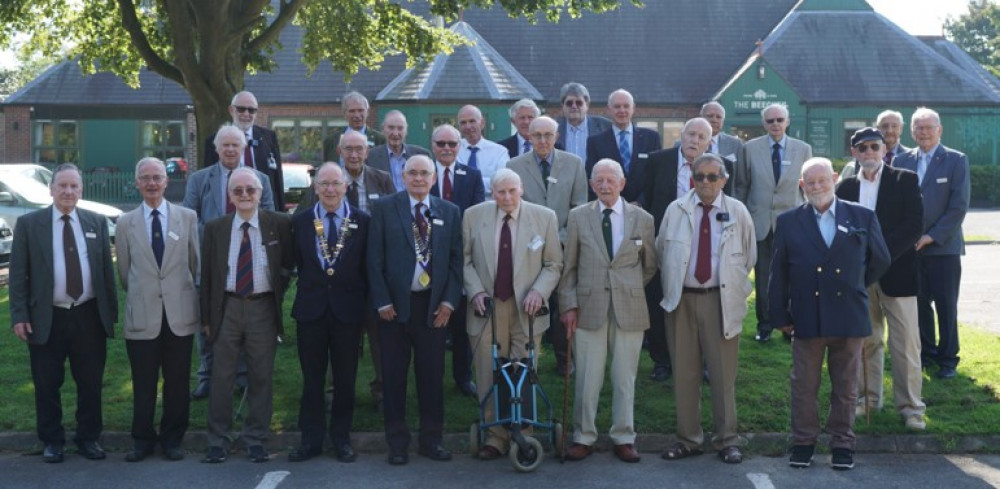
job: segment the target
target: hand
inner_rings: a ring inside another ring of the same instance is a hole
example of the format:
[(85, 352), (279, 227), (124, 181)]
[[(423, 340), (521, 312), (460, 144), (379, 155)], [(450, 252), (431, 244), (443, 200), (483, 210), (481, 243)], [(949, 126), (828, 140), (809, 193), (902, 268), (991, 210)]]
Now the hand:
[(22, 322), (14, 325), (13, 330), (15, 334), (19, 339), (23, 341), (27, 341), (29, 335), (33, 334), (33, 330), (30, 322)]
[(202, 326), (202, 332), (206, 337), (210, 336), (210, 325), (206, 324)]
[(928, 246), (934, 243), (934, 239), (930, 236), (924, 233), (918, 240), (915, 245), (916, 251), (919, 251)]
[(452, 312), (451, 308), (443, 304), (440, 304), (434, 314), (433, 328), (441, 328), (447, 326)]
[(560, 320), (562, 321), (566, 328), (566, 336), (567, 340), (571, 339), (577, 328), (578, 322), (578, 309), (574, 308), (565, 312), (560, 316)]
[(776, 328), (777, 329), (789, 335), (794, 337), (794, 325), (790, 324)]
[(479, 315), (484, 316), (486, 315), (485, 299), (489, 295), (485, 292), (480, 292), (473, 297), (471, 302), (475, 310)]
[(379, 316), (382, 321), (389, 322), (393, 321), (395, 319), (396, 315), (394, 308), (392, 304), (379, 309), (378, 312)]
[(534, 289), (530, 290), (523, 303), (525, 312), (530, 316), (534, 316), (544, 303), (544, 298)]

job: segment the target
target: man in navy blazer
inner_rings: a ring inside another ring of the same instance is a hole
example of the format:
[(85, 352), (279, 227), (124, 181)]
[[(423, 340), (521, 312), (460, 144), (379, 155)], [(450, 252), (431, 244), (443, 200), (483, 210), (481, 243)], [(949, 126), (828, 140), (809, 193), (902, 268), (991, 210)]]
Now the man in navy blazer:
[(864, 367), (856, 415), (866, 414), (872, 409), (881, 409), (883, 402), (883, 377), (885, 342), (885, 323), (888, 322), (893, 378), (893, 400), (908, 429), (923, 430), (925, 426), (923, 415), (927, 405), (921, 400), (922, 381), (919, 330), (917, 315), (918, 271), (914, 246), (922, 231), (922, 201), (915, 173), (884, 164), (886, 146), (880, 131), (870, 127), (857, 130), (852, 137), (852, 154), (861, 167), (861, 173), (839, 182), (836, 193), (838, 197), (874, 210), (879, 220), (893, 263), (883, 277), (868, 288), (873, 334), (864, 341), (863, 352)]
[[(919, 146), (896, 157), (894, 166), (917, 172), (923, 199), (923, 233), (915, 245), (919, 258), (920, 275), (918, 299), (918, 310), (922, 348), (921, 357), (925, 367), (935, 362), (939, 367), (937, 378), (946, 379), (955, 377), (958, 362), (959, 344), (957, 325), (957, 307), (961, 273), (961, 257), (965, 252), (962, 224), (970, 202), (970, 169), (966, 155), (940, 144), (942, 130), (939, 115), (929, 108), (917, 108), (911, 119), (911, 134)], [(937, 340), (935, 341), (935, 310), (937, 314)]]
[(610, 120), (601, 116), (589, 115), (588, 112), (591, 99), (587, 87), (574, 81), (564, 84), (560, 91), (560, 99), (564, 115), (555, 119), (558, 125), (558, 143), (563, 145), (566, 151), (574, 154), (580, 158), (582, 162), (587, 162), (587, 141), (589, 137), (602, 133), (610, 129), (612, 124)]
[[(662, 149), (661, 135), (652, 130), (635, 126), (632, 121), (635, 108), (633, 96), (623, 88), (610, 93), (608, 100), (608, 112), (612, 119), (612, 130), (590, 136), (587, 142), (587, 151), (586, 172), (589, 180), (594, 165), (603, 158), (612, 159), (622, 164), (626, 177), (626, 186), (620, 195), (629, 202), (641, 202), (642, 192), (650, 153)], [(591, 200), (596, 198), (592, 190), (588, 193)]]
[(430, 195), (430, 189), (435, 179), (435, 164), (424, 155), (409, 158), (404, 169), (405, 190), (374, 203), (369, 234), (367, 265), (372, 306), (378, 311), (384, 383), (384, 419), (387, 443), (389, 447), (388, 462), (394, 466), (408, 463), (407, 448), (411, 438), (405, 416), (407, 376), (411, 355), (414, 361), (420, 414), (419, 453), (436, 461), (451, 460), (451, 453), (441, 446), (444, 413), (443, 388), (445, 329), (454, 310), (461, 299), (463, 258), (460, 211), (454, 204)]
[(829, 433), (833, 468), (840, 470), (853, 468), (855, 402), (863, 341), (871, 332), (866, 288), (880, 277), (890, 264), (890, 257), (875, 213), (859, 205), (836, 199), (834, 192), (835, 174), (829, 159), (813, 157), (802, 165), (800, 182), (808, 202), (778, 215), (774, 239), (774, 255), (770, 269), (769, 295), (772, 324), (793, 337), (792, 345), (793, 363), (791, 378), (792, 404), (791, 428), (793, 444), (790, 465), (794, 467), (810, 466), (820, 429), (817, 398), (824, 355), (828, 355), (828, 369), (831, 380), (830, 409), (825, 431)]

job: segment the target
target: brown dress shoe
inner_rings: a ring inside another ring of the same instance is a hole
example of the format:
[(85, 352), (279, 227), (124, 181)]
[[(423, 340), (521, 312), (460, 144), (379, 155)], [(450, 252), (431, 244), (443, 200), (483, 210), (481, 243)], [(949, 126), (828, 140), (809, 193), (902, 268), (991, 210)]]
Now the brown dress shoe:
[(490, 445), (485, 445), (479, 450), (477, 454), (477, 458), (481, 460), (494, 460), (501, 457), (502, 455), (499, 450), (495, 447)]
[(565, 459), (572, 461), (577, 461), (585, 459), (593, 452), (593, 448), (591, 446), (578, 443), (573, 443), (566, 451)]
[(633, 444), (614, 445), (614, 453), (617, 458), (624, 462), (631, 463), (635, 463), (640, 461), (640, 457)]

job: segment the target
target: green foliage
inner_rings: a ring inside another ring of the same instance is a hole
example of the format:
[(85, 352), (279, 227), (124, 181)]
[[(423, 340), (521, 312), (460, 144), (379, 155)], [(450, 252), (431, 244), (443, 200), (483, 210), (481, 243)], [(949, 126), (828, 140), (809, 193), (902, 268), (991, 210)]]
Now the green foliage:
[(972, 0), (969, 4), (967, 13), (955, 19), (950, 18), (945, 21), (944, 28), (949, 38), (983, 65), (992, 71), (996, 75), (1000, 74), (1000, 57), (996, 54), (1000, 45), (1000, 7), (991, 0)]
[(970, 170), (971, 192), (971, 200), (974, 206), (1000, 206), (1000, 167), (991, 165), (971, 165)]

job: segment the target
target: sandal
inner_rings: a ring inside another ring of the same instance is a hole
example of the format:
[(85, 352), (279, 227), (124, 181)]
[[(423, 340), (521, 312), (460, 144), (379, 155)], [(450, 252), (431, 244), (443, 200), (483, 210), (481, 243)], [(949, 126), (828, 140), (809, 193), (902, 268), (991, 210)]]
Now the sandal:
[(677, 442), (662, 453), (662, 458), (668, 460), (675, 460), (703, 454), (703, 451), (699, 448), (690, 448), (682, 443), (681, 442)]
[(737, 446), (727, 446), (718, 452), (718, 456), (724, 463), (731, 464), (738, 464), (742, 462), (743, 458), (742, 454), (740, 450)]

